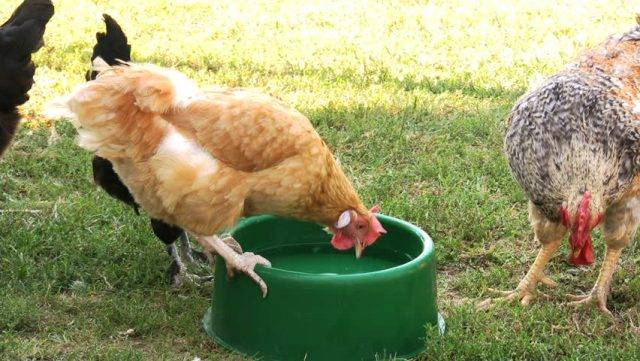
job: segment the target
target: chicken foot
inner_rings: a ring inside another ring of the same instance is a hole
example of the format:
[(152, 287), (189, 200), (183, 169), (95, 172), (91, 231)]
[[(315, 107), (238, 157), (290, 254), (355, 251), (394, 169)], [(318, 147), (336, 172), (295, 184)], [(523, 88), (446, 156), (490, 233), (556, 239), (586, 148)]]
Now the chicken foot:
[(617, 267), (623, 249), (633, 240), (640, 222), (640, 198), (631, 198), (611, 206), (607, 209), (604, 220), (604, 227), (603, 232), (606, 245), (606, 252), (597, 281), (591, 291), (586, 295), (569, 295), (570, 299), (574, 301), (567, 304), (571, 305), (597, 305), (598, 309), (608, 316), (615, 319), (613, 315), (607, 307), (607, 298), (609, 294), (613, 275)]
[[(223, 242), (228, 246), (235, 252), (242, 255), (243, 251), (241, 246), (232, 236), (224, 236), (226, 237), (219, 239)], [(215, 251), (205, 251), (203, 254), (204, 259), (208, 261), (211, 267), (215, 266), (215, 256), (219, 254)]]
[[(190, 264), (195, 264), (199, 261), (206, 262), (208, 261), (211, 266), (215, 264), (214, 258), (215, 254), (209, 254), (209, 252), (203, 252), (196, 250), (192, 248), (187, 233), (183, 232), (180, 237), (180, 249), (182, 257), (186, 259)], [(236, 253), (243, 253), (241, 245), (232, 237), (228, 236), (223, 238), (222, 237), (222, 241), (232, 248)]]
[(231, 237), (226, 237), (223, 240), (216, 236), (200, 236), (198, 241), (206, 252), (210, 254), (215, 252), (225, 260), (227, 268), (227, 272), (230, 277), (234, 277), (234, 271), (239, 271), (244, 273), (257, 283), (262, 292), (263, 298), (266, 297), (268, 289), (266, 284), (262, 278), (256, 273), (254, 269), (256, 265), (262, 265), (270, 268), (271, 263), (263, 257), (250, 252), (238, 253), (230, 244), (238, 243)]
[(569, 302), (568, 305), (576, 306), (586, 304), (597, 304), (598, 308), (609, 317), (614, 318), (613, 314), (611, 312), (607, 307), (607, 299), (613, 274), (616, 270), (619, 259), (623, 249), (613, 249), (607, 246), (605, 257), (600, 272), (599, 276), (593, 288), (589, 294), (585, 295), (567, 295), (574, 302)]
[(529, 217), (534, 231), (535, 237), (542, 245), (534, 262), (527, 273), (520, 282), (515, 290), (507, 291), (503, 291), (492, 289), (488, 290), (501, 295), (503, 297), (489, 298), (477, 304), (476, 309), (484, 309), (496, 301), (505, 300), (511, 302), (519, 301), (523, 305), (529, 305), (536, 297), (536, 292), (548, 299), (549, 296), (541, 292), (536, 291), (536, 287), (539, 282), (549, 287), (556, 287), (557, 283), (543, 273), (546, 266), (560, 245), (563, 237), (566, 232), (566, 228), (560, 224), (549, 220), (531, 203), (529, 205)]
[(202, 252), (197, 250), (192, 247), (188, 236), (186, 232), (184, 232), (180, 235), (179, 239), (180, 253), (183, 259), (192, 264), (194, 264), (199, 261), (204, 262), (208, 261), (206, 255)]
[[(543, 244), (534, 262), (527, 273), (517, 286), (515, 290), (507, 291), (503, 291), (492, 289), (488, 289), (493, 292), (501, 294), (503, 297), (490, 298), (478, 304), (478, 308), (482, 308), (495, 301), (504, 300), (511, 302), (519, 301), (523, 305), (529, 305), (536, 297), (536, 287), (539, 281), (549, 287), (556, 287), (557, 283), (544, 274), (544, 270), (547, 264), (561, 243), (561, 239), (553, 243)], [(549, 298), (546, 294), (539, 292), (544, 297)]]
[[(167, 246), (167, 250), (173, 260), (168, 272), (171, 279), (173, 288), (179, 288), (187, 281), (196, 284), (200, 284), (212, 281), (214, 276), (201, 276), (188, 272), (188, 266), (184, 263), (201, 266), (201, 262), (208, 262), (212, 267), (215, 263), (215, 255), (208, 252), (202, 252), (197, 250), (192, 247), (187, 233), (183, 232), (179, 237), (179, 241)], [(226, 237), (221, 240), (238, 253), (242, 253), (242, 249), (239, 243), (231, 237)], [(176, 246), (177, 242), (179, 246), (179, 252)]]
[[(192, 257), (185, 257), (186, 252), (183, 243), (179, 252), (175, 243), (173, 243), (167, 246), (167, 250), (172, 258), (172, 262), (168, 272), (171, 279), (172, 287), (176, 289), (180, 288), (185, 282), (185, 281), (197, 284), (203, 283), (212, 280), (213, 276), (201, 276), (188, 272), (188, 269), (183, 260), (184, 256), (190, 263), (194, 261)], [(191, 249), (190, 244), (189, 247)]]

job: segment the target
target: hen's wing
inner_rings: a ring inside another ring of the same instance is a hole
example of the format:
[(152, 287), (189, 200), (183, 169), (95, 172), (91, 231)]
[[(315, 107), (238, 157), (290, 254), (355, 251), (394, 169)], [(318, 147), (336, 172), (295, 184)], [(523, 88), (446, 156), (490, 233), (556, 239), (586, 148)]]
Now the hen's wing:
[(256, 172), (276, 165), (284, 160), (304, 152), (319, 152), (326, 146), (307, 118), (299, 112), (268, 96), (246, 89), (219, 89), (206, 92), (204, 99), (196, 100), (182, 111), (165, 115), (168, 120), (186, 133), (197, 139), (198, 143), (216, 158), (233, 168), (247, 172)]

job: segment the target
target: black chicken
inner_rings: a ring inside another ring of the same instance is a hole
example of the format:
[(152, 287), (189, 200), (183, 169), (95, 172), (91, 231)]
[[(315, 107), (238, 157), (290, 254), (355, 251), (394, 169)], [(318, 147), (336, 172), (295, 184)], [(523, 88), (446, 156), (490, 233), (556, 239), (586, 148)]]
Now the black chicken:
[[(188, 236), (185, 231), (180, 228), (156, 219), (151, 219), (151, 226), (155, 235), (167, 246), (167, 250), (173, 259), (168, 271), (173, 287), (179, 287), (187, 279), (197, 281), (209, 281), (212, 277), (201, 277), (188, 273), (183, 258), (192, 264), (197, 259), (203, 261), (207, 260), (203, 253), (191, 248)], [(96, 36), (97, 42), (93, 50), (92, 61), (98, 57), (102, 58), (106, 63), (111, 65), (131, 61), (131, 47), (123, 30), (113, 18), (105, 13), (104, 18), (106, 26), (106, 33), (97, 32)], [(129, 190), (122, 182), (114, 170), (110, 161), (95, 155), (92, 161), (93, 173), (95, 183), (106, 191), (111, 196), (131, 206), (138, 214), (138, 206)], [(98, 73), (90, 69), (85, 76), (88, 81), (95, 79)], [(176, 246), (176, 242), (180, 238), (180, 253)]]
[(0, 157), (4, 152), (14, 136), (21, 117), (17, 109), (18, 106), (24, 103), (29, 99), (28, 92), (34, 83), (35, 65), (32, 61), (31, 55), (43, 46), (43, 36), (46, 25), (54, 13), (54, 8), (50, 0), (25, 0), (14, 12), (10, 18), (0, 28)]

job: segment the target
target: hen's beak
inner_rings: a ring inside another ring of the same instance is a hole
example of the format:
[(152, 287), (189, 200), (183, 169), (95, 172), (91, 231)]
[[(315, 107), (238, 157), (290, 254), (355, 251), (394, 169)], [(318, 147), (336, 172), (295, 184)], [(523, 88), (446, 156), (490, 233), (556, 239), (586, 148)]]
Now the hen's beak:
[(360, 241), (356, 239), (355, 244), (355, 251), (356, 257), (357, 259), (361, 258), (364, 248), (365, 248)]

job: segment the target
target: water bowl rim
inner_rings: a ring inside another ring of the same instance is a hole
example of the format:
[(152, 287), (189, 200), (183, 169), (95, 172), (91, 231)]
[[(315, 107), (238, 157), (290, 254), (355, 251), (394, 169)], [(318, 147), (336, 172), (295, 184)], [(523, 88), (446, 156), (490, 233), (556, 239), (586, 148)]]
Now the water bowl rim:
[[(422, 243), (422, 250), (416, 257), (406, 262), (393, 267), (375, 271), (351, 274), (318, 274), (308, 273), (277, 268), (264, 267), (259, 264), (256, 268), (256, 272), (265, 277), (292, 278), (310, 280), (335, 281), (353, 281), (367, 279), (373, 279), (397, 276), (399, 274), (403, 274), (420, 267), (424, 264), (426, 259), (430, 257), (434, 252), (434, 245), (430, 236), (418, 226), (398, 218), (382, 214), (377, 214), (378, 219), (385, 223), (393, 224), (409, 231), (410, 233), (415, 234)], [(260, 215), (242, 219), (234, 228), (230, 233), (233, 235), (240, 230), (255, 224), (284, 218), (271, 215)], [(255, 253), (259, 254), (259, 250)]]

